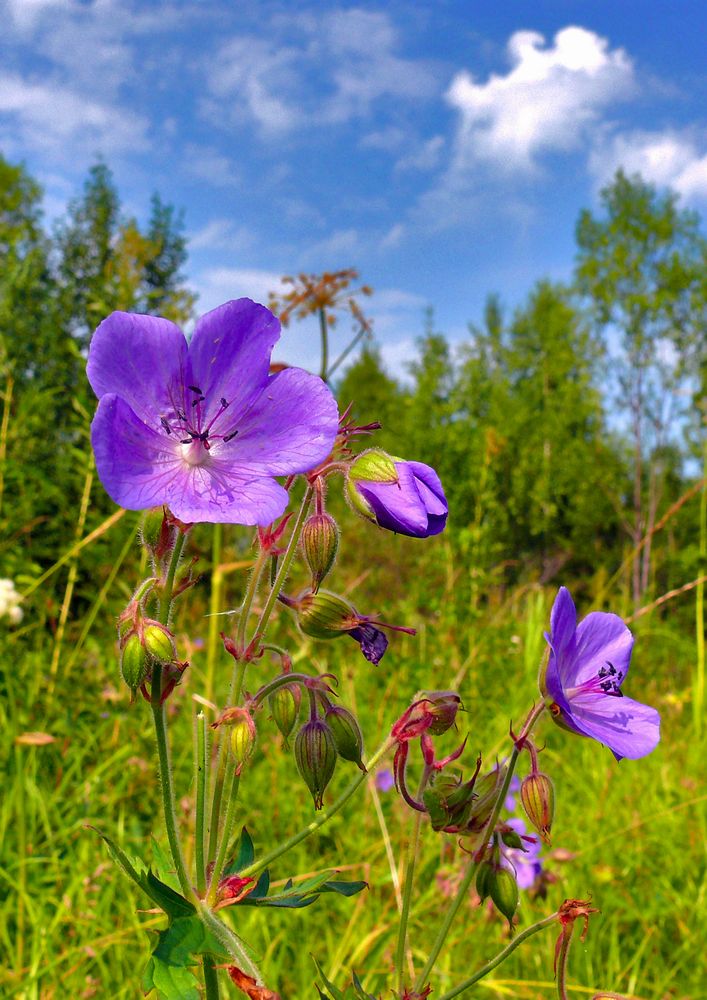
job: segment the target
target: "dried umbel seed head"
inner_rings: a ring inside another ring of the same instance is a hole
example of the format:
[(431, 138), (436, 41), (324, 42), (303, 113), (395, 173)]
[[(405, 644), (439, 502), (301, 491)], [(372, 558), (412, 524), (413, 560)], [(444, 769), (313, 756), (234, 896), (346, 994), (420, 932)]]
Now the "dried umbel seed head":
[(322, 809), (324, 791), (334, 773), (337, 759), (337, 752), (334, 737), (328, 724), (323, 719), (313, 718), (299, 730), (296, 737), (294, 750), (296, 763), (299, 771), (313, 796), (315, 809)]
[(440, 735), (448, 731), (455, 723), (457, 713), (461, 705), (461, 697), (454, 691), (432, 691), (422, 693), (420, 699), (426, 702), (425, 709), (434, 718), (427, 730), (431, 735)]
[(312, 590), (316, 594), (321, 583), (329, 573), (334, 563), (339, 543), (339, 531), (336, 521), (328, 514), (323, 512), (312, 515), (305, 523), (302, 532), (302, 542), (307, 563), (312, 574)]
[(147, 677), (150, 659), (137, 633), (133, 632), (124, 642), (121, 653), (120, 668), (123, 679), (133, 694), (138, 690)]
[(527, 776), (521, 783), (520, 796), (523, 807), (531, 823), (539, 832), (544, 843), (550, 844), (550, 833), (554, 815), (555, 796), (553, 783), (548, 776), (540, 772), (534, 772)]
[(358, 722), (353, 714), (347, 709), (341, 706), (331, 706), (326, 713), (325, 720), (331, 730), (338, 755), (343, 759), (354, 763), (363, 771), (367, 770), (362, 762), (363, 744), (363, 736)]
[(276, 689), (269, 697), (268, 701), (273, 719), (283, 737), (285, 747), (288, 748), (288, 739), (296, 723), (299, 713), (301, 701), (301, 690), (297, 684), (289, 684)]

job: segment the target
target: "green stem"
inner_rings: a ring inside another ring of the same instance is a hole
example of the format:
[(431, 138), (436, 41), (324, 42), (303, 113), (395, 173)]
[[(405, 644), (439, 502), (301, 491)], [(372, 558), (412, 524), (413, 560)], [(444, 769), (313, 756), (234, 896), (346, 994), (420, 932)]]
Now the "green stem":
[[(455, 897), (447, 911), (424, 968), (418, 977), (415, 987), (419, 993), (424, 987), (435, 965), (452, 924), (468, 892), (476, 873), (479, 863), (474, 854), (468, 865)], [(510, 756), (505, 777), (492, 812), (480, 838), (481, 846), (487, 843), (496, 825), (503, 804), (506, 798), (515, 767), (521, 751), (518, 745), (524, 737), (529, 735), (533, 727), (547, 706), (541, 701), (531, 712), (516, 743)]]
[(260, 548), (254, 564), (248, 582), (239, 614), (236, 643), (237, 647), (242, 652), (245, 646), (247, 622), (263, 569), (268, 557), (268, 552)]
[(320, 376), (323, 381), (327, 382), (328, 368), (328, 330), (325, 310), (320, 307), (319, 312), (321, 347), (321, 355)]
[(558, 913), (556, 912), (525, 929), (516, 935), (502, 951), (473, 975), (439, 997), (439, 1000), (452, 1000), (478, 982), (506, 960), (508, 956), (527, 939), (546, 927), (556, 924), (558, 920)]
[(226, 765), (226, 777), (225, 784), (230, 784), (230, 790), (223, 829), (210, 881), (210, 886), (207, 899), (211, 906), (215, 903), (219, 884), (227, 858), (227, 854), (231, 839), (236, 812), (240, 776), (236, 768), (235, 763), (231, 758)]
[(240, 876), (247, 877), (252, 876), (260, 872), (275, 860), (317, 831), (335, 815), (339, 812), (366, 779), (375, 769), (385, 755), (395, 744), (395, 740), (389, 737), (373, 755), (368, 762), (366, 772), (359, 772), (350, 784), (333, 804), (320, 812), (312, 822), (290, 837), (280, 845), (258, 859), (251, 865), (240, 872)]
[(220, 740), (216, 766), (216, 774), (211, 809), (208, 844), (207, 861), (214, 859), (217, 851), (221, 804), (222, 800), (226, 763), (226, 758), (223, 749), (223, 735), (219, 734)]
[(203, 954), (203, 968), (206, 1000), (219, 1000), (220, 995), (219, 990), (218, 976), (214, 960), (211, 955)]
[(418, 851), (423, 813), (416, 811), (413, 830), (408, 845), (402, 901), (396, 955), (396, 975), (399, 993), (402, 997), (404, 989), (404, 965), (407, 935), (416, 857)]
[(206, 888), (206, 876), (205, 843), (206, 836), (205, 823), (205, 807), (207, 792), (208, 760), (208, 745), (205, 715), (201, 711), (196, 717), (195, 763), (196, 795), (196, 817), (195, 840), (196, 870), (197, 890), (200, 897), (204, 895)]
[(223, 574), (221, 567), (223, 536), (223, 524), (217, 523), (213, 525), (211, 571), (211, 588), (209, 606), (209, 623), (207, 645), (206, 680), (206, 697), (213, 701), (215, 667), (217, 650), (219, 646), (219, 621), (218, 614), (221, 604), (223, 585)]
[(574, 922), (563, 927), (556, 959), (556, 983), (558, 1000), (568, 1000), (567, 994), (566, 983), (567, 966), (571, 940), (574, 930)]
[(280, 564), (274, 583), (260, 617), (255, 633), (263, 637), (271, 614), (278, 596), (288, 576), (291, 564), (295, 554), (306, 518), (314, 491), (312, 486), (307, 486), (297, 518), (285, 553)]
[[(700, 735), (702, 730), (703, 710), (705, 695), (705, 625), (704, 602), (704, 582), (700, 582), (697, 586), (696, 595), (696, 671), (694, 680), (693, 719), (696, 735)], [(703, 483), (700, 500), (699, 523), (699, 546), (698, 577), (704, 576), (707, 569), (707, 483)], [(704, 444), (703, 463), (703, 479), (707, 479), (707, 437)]]
[(200, 911), (200, 916), (204, 924), (213, 934), (239, 969), (256, 980), (257, 984), (262, 985), (262, 976), (257, 966), (250, 957), (241, 939), (227, 926), (206, 906), (201, 906)]
[[(158, 777), (162, 795), (164, 819), (173, 863), (184, 895), (190, 899), (195, 896), (186, 870), (186, 866), (179, 839), (168, 738), (165, 705), (161, 700), (162, 686), (162, 664), (156, 663), (153, 669), (151, 693), (151, 701), (158, 755)], [(180, 532), (172, 554), (166, 578), (163, 586), (158, 619), (163, 626), (168, 624), (170, 616), (175, 577), (185, 540), (185, 536)]]

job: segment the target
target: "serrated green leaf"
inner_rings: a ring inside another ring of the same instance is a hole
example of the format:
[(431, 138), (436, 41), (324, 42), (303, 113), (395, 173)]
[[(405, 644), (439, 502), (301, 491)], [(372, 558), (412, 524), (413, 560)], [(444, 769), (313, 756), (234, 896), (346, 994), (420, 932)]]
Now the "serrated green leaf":
[(153, 837), (151, 840), (152, 847), (153, 865), (152, 867), (155, 875), (176, 892), (180, 892), (181, 888), (171, 860), (158, 842)]
[(145, 993), (156, 990), (159, 1000), (200, 1000), (200, 992), (198, 986), (198, 981), (194, 975), (188, 968), (171, 966), (151, 957), (145, 971), (142, 982), (142, 987)]
[(329, 998), (317, 987), (321, 996), (325, 997), (325, 1000), (345, 1000), (345, 995), (328, 980), (316, 958), (312, 956), (314, 962), (318, 972), (325, 986), (332, 996)]
[(368, 883), (364, 881), (354, 881), (348, 882), (336, 880), (332, 880), (324, 883), (318, 890), (320, 893), (329, 892), (333, 892), (348, 897), (352, 896), (363, 890), (364, 888), (368, 888)]
[(141, 859), (129, 857), (114, 841), (99, 830), (92, 826), (87, 827), (94, 831), (104, 842), (112, 859), (117, 865), (135, 884), (144, 889), (143, 879), (147, 871), (147, 867)]
[(238, 843), (237, 851), (234, 851), (234, 857), (225, 870), (225, 875), (236, 874), (253, 864), (255, 858), (255, 854), (253, 841), (245, 826), (242, 829)]
[(153, 900), (170, 918), (175, 919), (196, 913), (195, 907), (180, 894), (156, 877), (152, 872), (148, 871), (143, 880), (143, 887)]
[(198, 982), (189, 967), (196, 964), (195, 955), (210, 953), (220, 960), (228, 959), (214, 935), (202, 923), (196, 915), (175, 918), (167, 929), (158, 933), (158, 941), (147, 967), (142, 986), (147, 990), (156, 989), (160, 1000), (199, 1000)]

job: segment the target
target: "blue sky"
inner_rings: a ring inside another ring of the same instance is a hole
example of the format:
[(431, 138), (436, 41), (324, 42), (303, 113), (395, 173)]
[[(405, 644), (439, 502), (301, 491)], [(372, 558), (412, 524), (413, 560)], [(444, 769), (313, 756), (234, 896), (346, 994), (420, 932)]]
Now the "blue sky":
[[(47, 217), (53, 219), (79, 190), (89, 166), (100, 153), (113, 169), (126, 211), (144, 220), (152, 190), (184, 210), (190, 243), (189, 277), (204, 310), (243, 294), (262, 301), (284, 273), (356, 266), (376, 293), (369, 305), (387, 364), (399, 376), (414, 353), (426, 305), (434, 306), (438, 327), (456, 341), (463, 339), (468, 321), (478, 321), (487, 292), (498, 291), (509, 308), (516, 306), (539, 277), (565, 278), (572, 272), (574, 226), (581, 207), (597, 205), (597, 192), (619, 164), (678, 190), (687, 206), (707, 211), (707, 69), (705, 65), (707, 9), (702, 1), (534, 2), (450, 0), (353, 4), (136, 0), (0, 0), (0, 151), (12, 161), (22, 160), (45, 188)], [(285, 360), (316, 366), (316, 335), (308, 327), (288, 331), (277, 353)], [(336, 335), (343, 347), (345, 324)]]

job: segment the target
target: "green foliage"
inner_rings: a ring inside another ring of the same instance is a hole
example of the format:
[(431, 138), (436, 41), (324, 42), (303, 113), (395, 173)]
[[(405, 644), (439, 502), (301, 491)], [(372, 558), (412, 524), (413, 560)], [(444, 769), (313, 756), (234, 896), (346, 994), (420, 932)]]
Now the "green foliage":
[(166, 930), (158, 932), (158, 942), (151, 956), (142, 981), (142, 989), (146, 993), (155, 988), (159, 1000), (199, 1000), (201, 993), (198, 980), (191, 969), (198, 964), (195, 956), (209, 954), (221, 961), (228, 959), (218, 942), (197, 916), (184, 916), (173, 919)]

